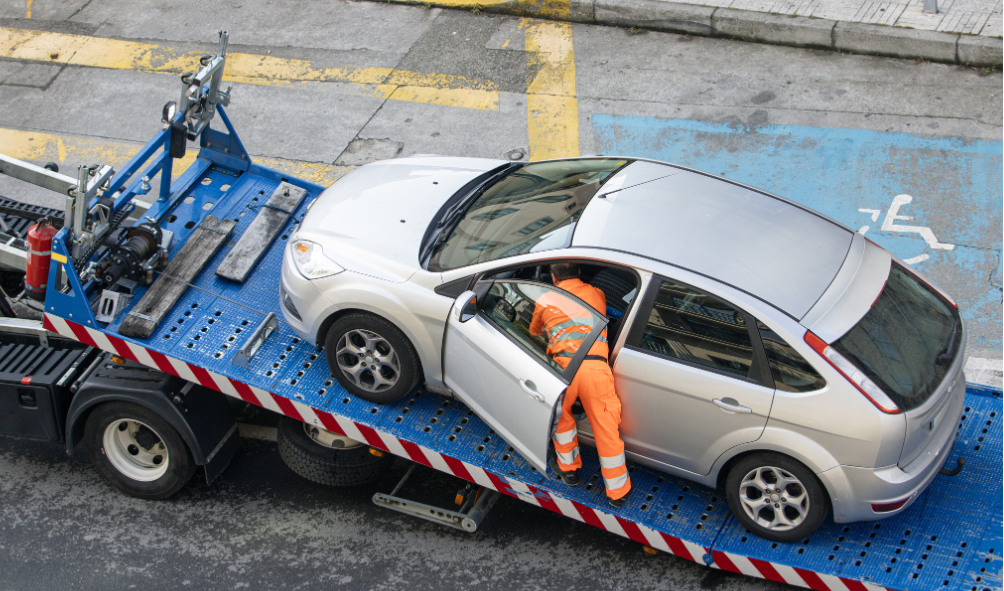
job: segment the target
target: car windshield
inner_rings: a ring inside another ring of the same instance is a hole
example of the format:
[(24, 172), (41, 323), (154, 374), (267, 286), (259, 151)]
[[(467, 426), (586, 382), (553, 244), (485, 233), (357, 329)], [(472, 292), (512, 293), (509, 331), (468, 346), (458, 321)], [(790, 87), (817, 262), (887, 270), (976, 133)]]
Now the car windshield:
[(922, 405), (936, 390), (945, 376), (960, 348), (962, 333), (958, 312), (942, 297), (904, 268), (894, 262), (885, 288), (867, 314), (845, 335), (833, 343), (833, 347), (850, 360), (884, 391), (902, 410), (907, 411)]
[(524, 253), (566, 247), (570, 244), (574, 226), (586, 205), (607, 178), (629, 162), (624, 159), (596, 158), (592, 159), (552, 161), (526, 165), (516, 169), (485, 189), (469, 206), (463, 216), (432, 254), (429, 265), (430, 270), (441, 271)]

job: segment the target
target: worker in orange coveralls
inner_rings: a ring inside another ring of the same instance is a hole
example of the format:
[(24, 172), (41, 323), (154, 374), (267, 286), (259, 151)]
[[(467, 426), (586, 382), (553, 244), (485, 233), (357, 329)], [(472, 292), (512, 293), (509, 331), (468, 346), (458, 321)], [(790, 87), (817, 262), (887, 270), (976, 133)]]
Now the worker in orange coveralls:
[[(619, 435), (619, 426), (621, 419), (621, 404), (614, 388), (614, 380), (608, 361), (609, 351), (605, 331), (594, 342), (565, 393), (561, 413), (553, 440), (557, 457), (549, 458), (549, 465), (568, 486), (578, 485), (576, 471), (583, 465), (579, 453), (576, 423), (571, 408), (576, 400), (580, 400), (591, 425), (601, 466), (601, 470), (610, 505), (618, 509), (626, 502), (631, 486), (624, 453), (624, 444)], [(530, 328), (531, 334), (546, 336), (548, 343), (547, 354), (562, 367), (567, 366), (592, 328), (589, 312), (574, 313), (579, 304), (554, 292), (549, 292), (537, 301)], [(600, 290), (580, 280), (578, 266), (570, 263), (552, 264), (550, 268), (554, 285), (576, 296), (603, 314), (606, 309), (605, 294)], [(573, 316), (581, 316), (578, 321)]]

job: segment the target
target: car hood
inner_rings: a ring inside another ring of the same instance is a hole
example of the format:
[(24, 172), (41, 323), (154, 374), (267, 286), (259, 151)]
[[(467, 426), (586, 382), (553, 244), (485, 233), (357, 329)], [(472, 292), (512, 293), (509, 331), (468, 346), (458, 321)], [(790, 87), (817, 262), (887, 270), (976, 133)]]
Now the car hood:
[(420, 267), (419, 256), (420, 243), (430, 222), (446, 201), (464, 185), (481, 174), (506, 163), (500, 160), (432, 156), (424, 156), (374, 162), (361, 167), (343, 177), (322, 193), (310, 207), (297, 232), (297, 239), (308, 240), (321, 245), (325, 254), (345, 269), (391, 281), (405, 281)]

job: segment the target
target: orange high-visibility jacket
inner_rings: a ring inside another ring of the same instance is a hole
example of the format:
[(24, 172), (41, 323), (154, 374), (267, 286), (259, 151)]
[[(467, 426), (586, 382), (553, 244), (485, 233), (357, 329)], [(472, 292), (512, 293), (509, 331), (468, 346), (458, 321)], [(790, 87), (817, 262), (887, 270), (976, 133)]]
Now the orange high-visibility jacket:
[[(592, 329), (591, 314), (570, 298), (564, 298), (558, 293), (548, 292), (537, 301), (530, 327), (531, 334), (547, 334), (548, 340), (547, 354), (560, 366), (566, 367), (581, 346), (582, 340)], [(597, 310), (601, 315), (605, 314), (606, 307), (605, 296), (601, 290), (589, 285), (577, 278), (560, 281), (556, 286), (560, 289), (570, 292)], [(608, 359), (608, 347), (605, 329), (590, 348), (589, 354)]]

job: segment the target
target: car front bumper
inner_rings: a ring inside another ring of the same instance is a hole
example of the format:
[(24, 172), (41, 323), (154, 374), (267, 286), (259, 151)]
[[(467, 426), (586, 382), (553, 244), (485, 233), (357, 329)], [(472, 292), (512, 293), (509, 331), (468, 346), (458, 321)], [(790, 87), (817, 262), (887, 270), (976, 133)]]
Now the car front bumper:
[[(925, 450), (906, 467), (865, 468), (852, 466), (837, 466), (818, 475), (829, 491), (837, 491), (841, 498), (834, 500), (834, 521), (841, 523), (882, 519), (901, 513), (909, 508), (932, 482), (946, 462), (954, 444), (960, 418), (963, 413), (966, 383), (964, 375), (960, 375), (951, 395), (953, 399), (936, 436), (932, 438)], [(872, 506), (896, 503), (907, 499), (901, 507), (891, 511), (876, 512)]]

